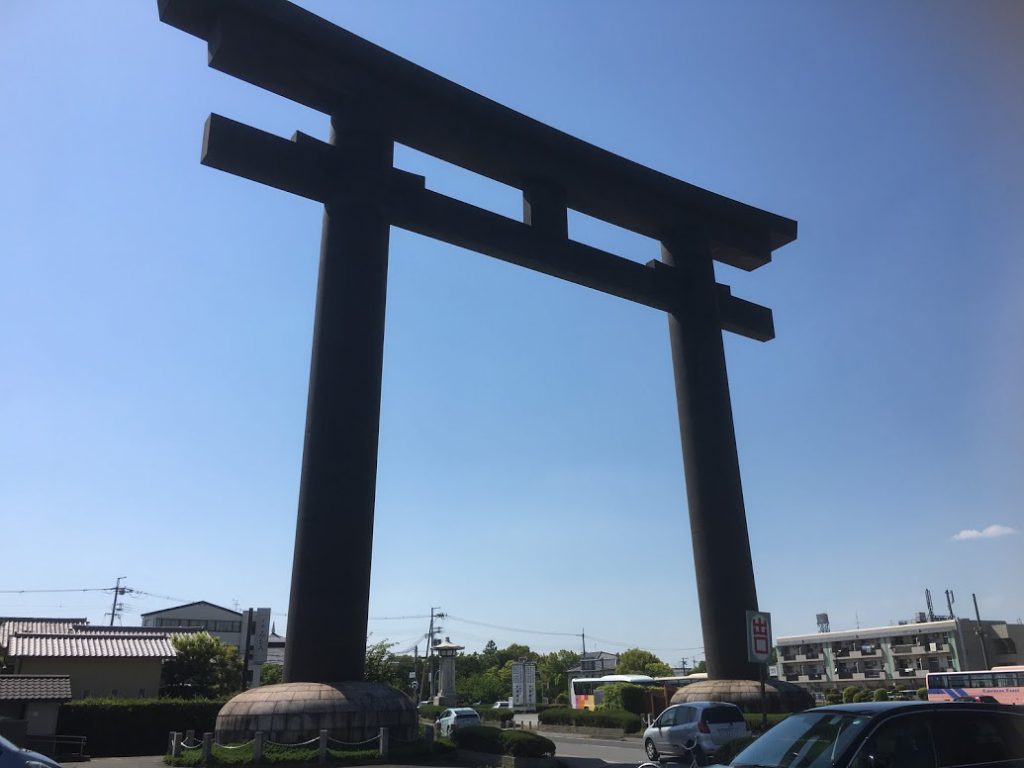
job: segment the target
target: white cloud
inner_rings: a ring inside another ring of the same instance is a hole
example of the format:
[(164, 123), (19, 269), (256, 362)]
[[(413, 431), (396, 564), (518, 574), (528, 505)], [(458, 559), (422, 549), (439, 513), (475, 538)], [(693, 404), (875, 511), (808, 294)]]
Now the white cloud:
[(1014, 534), (1018, 532), (1014, 529), (1003, 525), (993, 524), (981, 530), (973, 529), (965, 529), (955, 534), (952, 538), (955, 540), (966, 540), (982, 538), (994, 538)]

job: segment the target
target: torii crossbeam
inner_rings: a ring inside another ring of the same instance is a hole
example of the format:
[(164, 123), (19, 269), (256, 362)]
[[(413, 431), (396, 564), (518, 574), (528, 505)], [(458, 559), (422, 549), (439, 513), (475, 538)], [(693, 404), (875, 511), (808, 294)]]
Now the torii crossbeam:
[[(287, 639), (285, 681), (335, 682), (362, 678), (368, 608), (383, 350), (389, 228), (396, 226), (668, 312), (699, 600), (708, 672), (711, 678), (754, 679), (759, 671), (746, 660), (745, 612), (757, 606), (722, 339), (723, 329), (762, 341), (775, 337), (771, 310), (731, 295), (729, 287), (715, 282), (714, 259), (749, 271), (770, 262), (772, 251), (796, 239), (796, 222), (712, 193), (608, 152), (513, 111), (380, 48), (284, 0), (158, 0), (161, 20), (207, 41), (210, 66), (330, 115), (331, 143), (297, 133), (290, 141), (213, 114), (206, 123), (202, 163), (323, 203), (325, 211)], [(392, 167), (395, 141), (523, 190), (523, 221), (517, 221), (428, 190), (423, 178)], [(661, 259), (641, 264), (568, 239), (568, 208), (657, 239), (662, 245)]]

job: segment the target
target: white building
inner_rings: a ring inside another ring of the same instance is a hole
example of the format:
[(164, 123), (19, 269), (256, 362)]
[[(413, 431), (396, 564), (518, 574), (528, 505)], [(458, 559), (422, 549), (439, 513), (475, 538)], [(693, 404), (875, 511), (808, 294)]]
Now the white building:
[(1024, 625), (1009, 625), (1004, 621), (975, 621), (964, 619), (947, 619), (850, 630), (822, 632), (777, 638), (778, 678), (805, 686), (813, 693), (820, 694), (827, 690), (853, 685), (867, 688), (912, 689), (924, 687), (927, 673), (991, 668), (991, 666), (1023, 663), (1017, 646), (1024, 642)]
[(142, 614), (142, 626), (162, 629), (170, 629), (187, 628), (204, 630), (226, 644), (233, 645), (242, 652), (242, 612), (235, 611), (204, 601), (199, 601), (179, 606)]

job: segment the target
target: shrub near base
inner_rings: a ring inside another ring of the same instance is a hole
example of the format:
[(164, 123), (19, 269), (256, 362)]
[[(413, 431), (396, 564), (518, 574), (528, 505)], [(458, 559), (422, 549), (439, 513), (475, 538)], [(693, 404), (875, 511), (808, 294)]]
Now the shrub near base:
[(624, 711), (605, 710), (599, 711), (579, 710), (567, 708), (549, 708), (538, 714), (539, 722), (544, 725), (565, 725), (590, 726), (604, 728), (620, 728), (625, 734), (639, 733), (641, 729), (641, 721), (638, 715)]
[(473, 726), (455, 730), (452, 738), (458, 748), (483, 753), (528, 758), (537, 758), (555, 754), (555, 744), (547, 738), (530, 732), (507, 730), (486, 726)]

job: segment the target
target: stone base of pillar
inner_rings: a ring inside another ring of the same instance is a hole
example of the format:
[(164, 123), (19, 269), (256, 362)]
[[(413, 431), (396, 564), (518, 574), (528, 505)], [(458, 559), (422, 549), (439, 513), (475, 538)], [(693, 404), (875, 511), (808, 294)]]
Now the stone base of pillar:
[[(760, 682), (751, 680), (702, 680), (682, 687), (672, 696), (671, 705), (696, 701), (732, 702), (745, 712), (761, 712), (761, 695)], [(765, 687), (767, 711), (771, 713), (797, 712), (815, 706), (812, 694), (805, 689), (793, 683), (773, 679), (766, 681)]]
[(286, 683), (259, 687), (237, 694), (221, 708), (216, 721), (216, 741), (223, 744), (249, 741), (258, 731), (263, 733), (266, 740), (282, 743), (296, 743), (319, 737), (320, 730), (327, 730), (330, 738), (352, 743), (377, 737), (380, 727), (387, 727), (391, 736), (400, 739), (412, 739), (416, 736), (418, 723), (415, 704), (403, 693), (392, 687), (379, 683), (361, 681), (331, 684), (311, 683)]
[(458, 705), (457, 696), (444, 694), (433, 697), (432, 703), (437, 706), (446, 707), (454, 707)]

